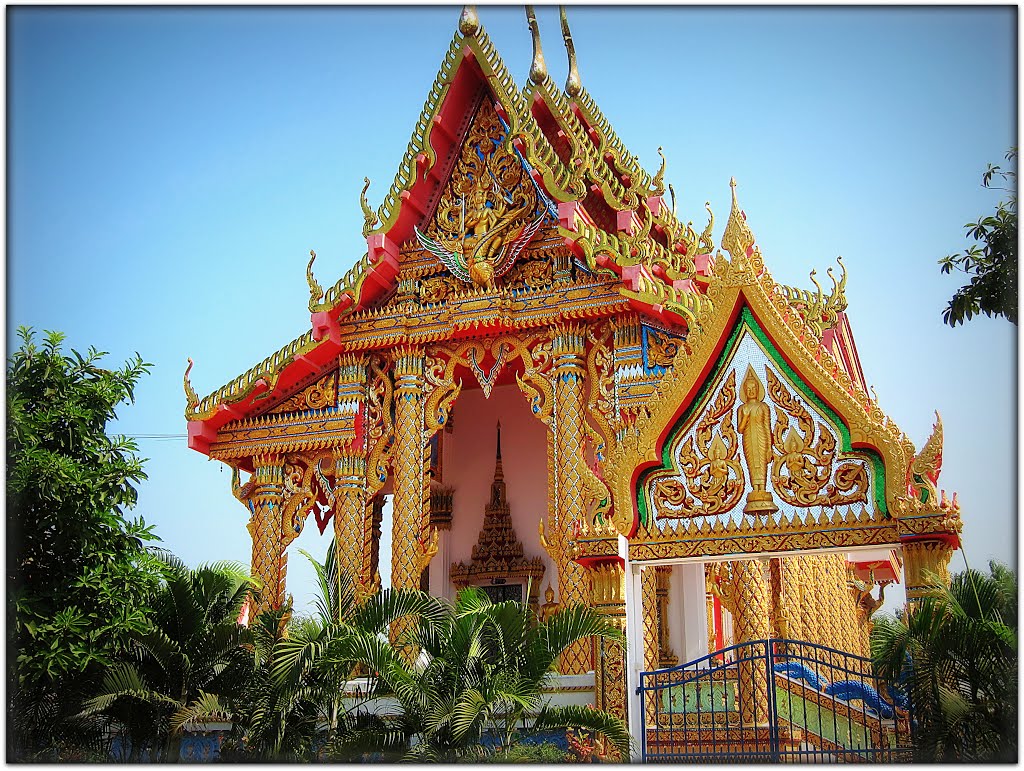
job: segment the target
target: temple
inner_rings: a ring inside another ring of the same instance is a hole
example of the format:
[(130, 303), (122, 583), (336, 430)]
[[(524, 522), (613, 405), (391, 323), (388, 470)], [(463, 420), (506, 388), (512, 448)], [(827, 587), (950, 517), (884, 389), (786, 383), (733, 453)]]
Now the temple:
[[(829, 270), (831, 290), (790, 288), (773, 281), (732, 184), (732, 207), (716, 248), (711, 208), (700, 234), (666, 199), (665, 163), (652, 175), (627, 151), (582, 83), (564, 10), (561, 23), (570, 74), (563, 90), (548, 77), (535, 19), (528, 10), (534, 55), (526, 86), (516, 86), (471, 8), (465, 9), (390, 190), (375, 211), (362, 193), (366, 253), (326, 291), (307, 265), (311, 327), (253, 368), (201, 399), (185, 374), (189, 447), (233, 467), (233, 493), (246, 508), (261, 607), (279, 607), (284, 600), (288, 545), (310, 522), (336, 539), (338, 557), (363, 597), (380, 590), (380, 528), (391, 529), (391, 587), (416, 587), (450, 599), (463, 585), (481, 586), (492, 598), (530, 601), (541, 618), (576, 602), (598, 607), (626, 631), (628, 646), (577, 644), (559, 662), (566, 690), (627, 720), (646, 757), (758, 745), (764, 725), (776, 753), (785, 740), (842, 756), (854, 746), (893, 743), (860, 714), (899, 726), (898, 709), (830, 691), (804, 672), (823, 659), (794, 651), (827, 649), (865, 657), (872, 617), (887, 584), (903, 581), (910, 603), (943, 579), (961, 529), (958, 502), (937, 488), (943, 442), (940, 420), (920, 452), (869, 396), (847, 312), (845, 266)], [(779, 719), (781, 689), (860, 726), (845, 733)], [(757, 644), (772, 665), (763, 673), (721, 652)], [(711, 672), (706, 694), (682, 675)], [(719, 704), (715, 682), (735, 684)]]

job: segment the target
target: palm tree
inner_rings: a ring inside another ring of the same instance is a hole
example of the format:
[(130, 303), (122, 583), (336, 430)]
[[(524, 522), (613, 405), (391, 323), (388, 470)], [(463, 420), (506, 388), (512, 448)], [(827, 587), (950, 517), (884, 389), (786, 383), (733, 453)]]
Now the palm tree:
[(439, 620), (421, 618), (419, 624), (409, 628), (409, 639), (400, 641), (421, 651), (413, 664), (385, 640), (365, 636), (350, 638), (346, 655), (365, 663), (367, 670), (376, 674), (373, 680), (376, 693), (388, 693), (398, 704), (397, 716), (377, 716), (368, 731), (354, 731), (332, 747), (339, 754), (370, 747), (413, 761), (449, 761), (479, 756), (481, 744), (490, 743), (507, 751), (518, 737), (553, 729), (580, 728), (604, 736), (624, 756), (628, 756), (630, 738), (624, 722), (600, 710), (575, 706), (558, 707), (545, 703), (542, 689), (559, 656), (573, 643), (592, 637), (624, 641), (624, 635), (599, 612), (580, 606), (566, 609), (538, 625), (528, 604), (512, 601), (493, 603), (478, 588), (463, 590)]
[(96, 715), (105, 717), (130, 745), (131, 759), (139, 760), (145, 752), (174, 761), (178, 758), (184, 728), (217, 717), (226, 717), (226, 700), (239, 686), (246, 666), (241, 645), (247, 640), (247, 631), (237, 620), (250, 588), (249, 572), (237, 563), (220, 562), (189, 569), (174, 556), (164, 552), (165, 577), (152, 600), (151, 623), (146, 630), (132, 635), (132, 646), (126, 660), (111, 667), (104, 676), (98, 692), (86, 702), (83, 716)]
[(965, 762), (1016, 760), (1017, 647), (1016, 610), (1017, 584), (1013, 572), (995, 562), (990, 564), (990, 576), (969, 569), (954, 576), (949, 587), (936, 589), (907, 614), (877, 617), (872, 635), (872, 652), (878, 676), (890, 683), (902, 683), (908, 689), (917, 725), (914, 738), (918, 761)]
[(407, 615), (436, 620), (443, 612), (441, 602), (418, 591), (383, 591), (358, 604), (351, 579), (339, 569), (333, 541), (323, 564), (304, 551), (300, 552), (314, 565), (318, 586), (314, 616), (293, 618), (284, 631), (280, 617), (263, 613), (254, 624), (254, 674), (247, 690), (248, 698), (239, 700), (236, 724), (245, 753), (265, 759), (312, 759), (320, 742), (334, 743), (367, 722), (365, 704), (373, 693), (356, 694), (351, 686), (359, 671), (359, 662), (346, 651), (360, 648), (351, 644), (352, 638), (366, 638), (386, 642), (387, 627), (395, 620)]

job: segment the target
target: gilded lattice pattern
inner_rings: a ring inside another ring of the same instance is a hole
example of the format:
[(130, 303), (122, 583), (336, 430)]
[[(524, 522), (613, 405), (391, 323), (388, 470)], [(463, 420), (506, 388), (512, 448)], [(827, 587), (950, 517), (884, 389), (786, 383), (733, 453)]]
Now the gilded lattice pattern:
[(366, 497), (366, 466), (364, 457), (356, 455), (340, 455), (336, 462), (336, 481), (334, 507), (335, 540), (339, 565), (346, 574), (352, 578), (357, 600), (361, 602), (379, 589), (379, 577), (373, 575), (366, 559), (367, 548), (372, 546), (369, 542), (366, 520), (371, 516)]
[(424, 387), (422, 352), (411, 349), (399, 349), (396, 353), (396, 403), (394, 467), (392, 586), (397, 589), (419, 587), (422, 553), (419, 547), (422, 537), (424, 513), (429, 518), (429, 507), (424, 505), (424, 498), (430, 494), (424, 474), (424, 408), (422, 398)]
[(777, 600), (778, 614), (776, 620), (776, 631), (779, 636), (790, 639), (804, 640), (803, 620), (801, 613), (801, 570), (798, 562), (799, 558), (778, 558), (778, 596)]
[[(731, 562), (731, 569), (736, 611), (734, 615), (734, 634), (736, 643), (767, 639), (771, 636), (769, 587), (766, 563), (758, 559)], [(741, 718), (744, 725), (760, 725), (767, 722), (767, 680), (762, 662), (740, 665), (739, 683), (741, 707)]]
[[(657, 586), (658, 582), (657, 575), (654, 567), (641, 568), (641, 612), (643, 639), (643, 670), (649, 672), (655, 671), (659, 665)], [(657, 695), (649, 692), (644, 708), (646, 725), (653, 725), (655, 721), (655, 711)]]
[[(558, 515), (558, 528), (564, 537), (574, 529), (582, 528), (586, 523), (585, 471), (584, 444), (583, 357), (585, 341), (583, 329), (577, 326), (568, 326), (559, 330), (553, 341), (555, 416), (554, 428), (556, 472), (559, 480)], [(584, 568), (576, 563), (568, 549), (563, 549), (560, 554), (559, 571), (559, 597), (563, 607), (586, 603), (589, 595), (588, 576)], [(562, 657), (562, 672), (566, 674), (582, 674), (592, 669), (590, 644), (582, 642), (571, 646)]]
[[(597, 708), (605, 710), (625, 721), (627, 717), (627, 703), (624, 650), (618, 642), (603, 640), (595, 644), (595, 685)], [(624, 593), (625, 576), (623, 565), (617, 561), (598, 564), (589, 570), (591, 578), (591, 603), (622, 631), (625, 631), (626, 615)]]
[(283, 500), (283, 466), (279, 456), (268, 455), (255, 458), (255, 467), (247, 502), (252, 516), (247, 526), (252, 539), (252, 553), (251, 574), (259, 583), (259, 601), (256, 613), (280, 607), (284, 597), (284, 585), (287, 559), (282, 545), (281, 518), (280, 513)]

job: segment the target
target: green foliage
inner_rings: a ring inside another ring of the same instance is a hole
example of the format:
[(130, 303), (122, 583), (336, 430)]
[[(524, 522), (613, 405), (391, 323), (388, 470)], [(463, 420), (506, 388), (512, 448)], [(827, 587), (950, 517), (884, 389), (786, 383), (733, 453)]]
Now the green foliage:
[(1011, 761), (1016, 759), (1017, 711), (1017, 580), (1012, 571), (996, 563), (990, 563), (990, 576), (969, 569), (954, 576), (949, 588), (938, 589), (918, 603), (909, 615), (876, 617), (871, 643), (877, 674), (888, 682), (905, 683), (910, 695), (917, 727), (914, 736), (918, 761), (963, 762)]
[[(366, 687), (363, 694), (346, 693), (347, 684), (359, 673), (358, 652), (368, 645), (387, 644), (385, 634), (391, 621), (410, 614), (433, 620), (441, 614), (440, 602), (420, 592), (384, 590), (358, 605), (351, 580), (338, 567), (333, 541), (324, 564), (302, 551), (314, 566), (319, 584), (314, 616), (293, 618), (285, 634), (281, 614), (261, 614), (254, 625), (254, 668), (244, 698), (238, 699), (232, 743), (236, 759), (314, 760), (314, 744), (340, 745), (381, 727), (362, 707), (372, 695)], [(344, 759), (361, 756), (361, 746), (353, 745)]]
[[(971, 277), (969, 282), (954, 294), (943, 314), (943, 321), (953, 327), (983, 313), (988, 316), (1002, 316), (1017, 325), (1017, 207), (1016, 172), (1003, 170), (990, 164), (983, 176), (983, 186), (989, 189), (994, 178), (999, 177), (1010, 186), (996, 188), (1009, 193), (1008, 198), (998, 204), (995, 213), (976, 222), (965, 225), (968, 237), (974, 241), (965, 251), (943, 258), (938, 262), (944, 275), (956, 269)], [(1006, 160), (1014, 160), (1018, 151), (1015, 147), (1006, 153)]]
[(477, 763), (565, 763), (575, 761), (574, 756), (550, 742), (533, 743), (517, 742), (509, 746), (491, 750), (481, 750), (479, 757), (469, 753), (462, 762)]
[(159, 564), (145, 547), (157, 538), (141, 518), (129, 521), (123, 513), (137, 502), (136, 484), (145, 478), (135, 444), (123, 437), (108, 436), (105, 429), (121, 404), (133, 402), (135, 386), (149, 367), (137, 355), (120, 369), (108, 370), (99, 365), (105, 354), (91, 347), (86, 354), (62, 352), (63, 335), (50, 331), (38, 345), (31, 329), (18, 329), (21, 345), (7, 360), (7, 631), (13, 678), (9, 706), (14, 718), (8, 737), (8, 751), (19, 758), (52, 750), (57, 743), (83, 740), (69, 721), (98, 674), (114, 663), (127, 646), (131, 635), (146, 628), (148, 599), (160, 576)]
[(241, 646), (248, 641), (248, 631), (236, 622), (250, 587), (248, 571), (235, 563), (221, 562), (189, 569), (171, 555), (164, 554), (166, 578), (152, 598), (152, 619), (145, 629), (131, 632), (132, 645), (128, 656), (107, 670), (96, 693), (86, 702), (83, 716), (105, 716), (113, 730), (129, 739), (133, 760), (148, 749), (152, 757), (177, 759), (182, 731), (189, 726), (227, 718), (227, 701), (241, 690), (250, 666), (248, 651)]
[[(356, 747), (366, 750), (376, 736), (387, 738), (374, 749), (410, 761), (449, 762), (473, 758), (486, 736), (495, 746), (512, 747), (517, 736), (554, 729), (577, 728), (598, 733), (623, 755), (628, 755), (630, 738), (624, 723), (608, 714), (591, 708), (549, 706), (541, 691), (560, 654), (577, 641), (596, 637), (624, 642), (622, 633), (599, 612), (581, 606), (566, 609), (539, 625), (527, 603), (510, 602), (492, 603), (480, 590), (470, 589), (460, 592), (454, 605), (444, 605), (440, 618), (421, 618), (395, 646), (369, 638), (353, 638), (350, 655), (377, 676), (372, 678), (374, 693), (386, 693), (398, 704), (399, 714), (392, 718), (381, 718), (373, 731), (352, 736), (332, 749), (340, 753)], [(403, 645), (420, 652), (411, 664), (401, 653)]]

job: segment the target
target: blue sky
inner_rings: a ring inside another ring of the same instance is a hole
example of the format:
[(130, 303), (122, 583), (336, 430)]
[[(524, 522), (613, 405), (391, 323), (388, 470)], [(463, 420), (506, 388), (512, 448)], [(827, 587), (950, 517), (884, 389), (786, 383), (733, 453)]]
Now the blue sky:
[[(318, 250), (317, 277), (329, 287), (364, 253), (358, 195), (366, 175), (375, 208), (389, 188), (457, 22), (459, 8), (62, 8), (8, 8), (8, 348), (18, 325), (65, 331), (73, 347), (108, 350), (113, 365), (137, 351), (154, 366), (116, 426), (126, 434), (184, 434), (182, 375), (188, 355), (195, 359), (192, 384), (205, 396), (309, 328), (305, 266), (310, 248)], [(663, 145), (681, 216), (703, 227), (705, 199), (715, 212), (717, 244), (729, 212), (730, 177), (775, 280), (806, 287), (842, 254), (849, 269), (849, 312), (865, 373), (884, 409), (919, 447), (929, 434), (935, 408), (944, 416), (946, 445), (940, 486), (960, 493), (970, 565), (1016, 560), (1016, 327), (985, 317), (956, 330), (943, 326), (940, 313), (959, 282), (939, 274), (936, 260), (965, 246), (963, 225), (993, 210), (1000, 195), (980, 188), (980, 174), (1016, 143), (1016, 8), (572, 8), (569, 13), (582, 79), (626, 145), (652, 173)], [(219, 559), (249, 560), (246, 512), (230, 495), (228, 471), (185, 447), (184, 439), (139, 441), (148, 465), (137, 512), (155, 524), (166, 546), (190, 564)], [(530, 39), (521, 7), (482, 7), (479, 16), (514, 78), (524, 84), (530, 63)], [(561, 84), (567, 69), (555, 7), (539, 7), (538, 14), (549, 72)], [(311, 574), (296, 553), (289, 563), (289, 588), (303, 605)], [(328, 542), (310, 526), (295, 544), (322, 556)]]

